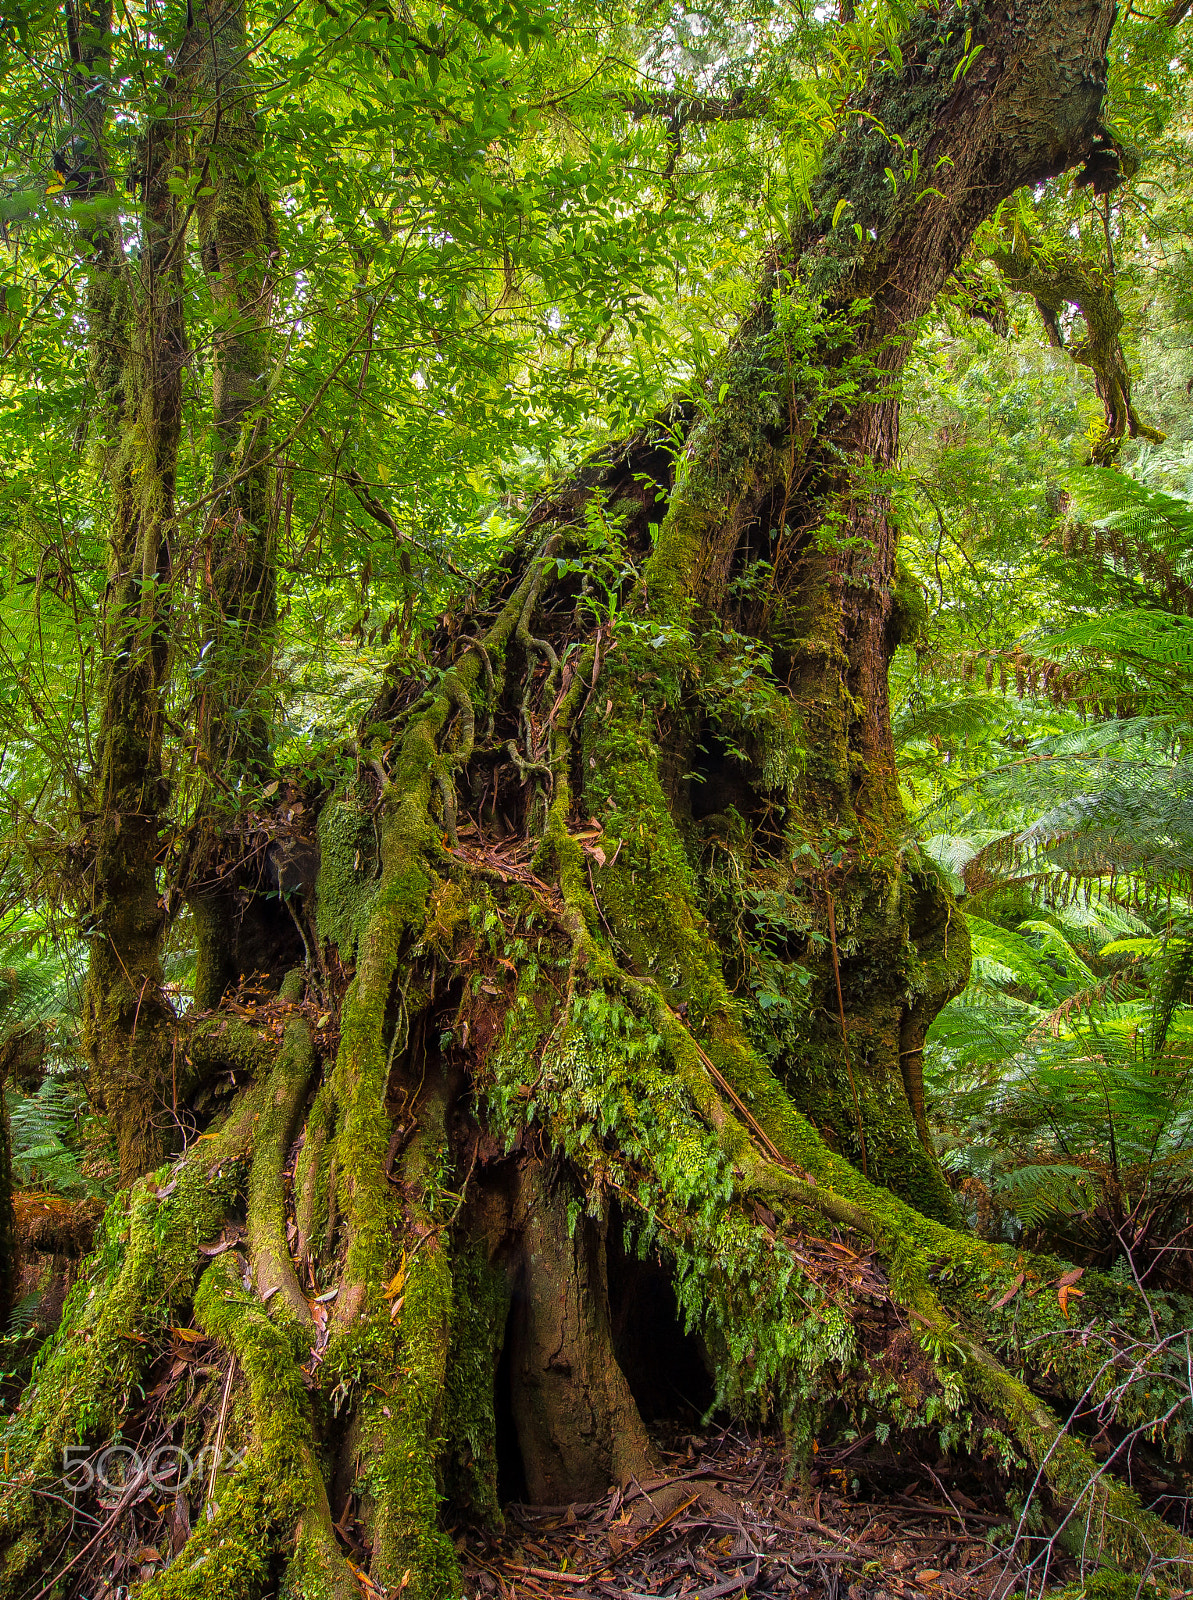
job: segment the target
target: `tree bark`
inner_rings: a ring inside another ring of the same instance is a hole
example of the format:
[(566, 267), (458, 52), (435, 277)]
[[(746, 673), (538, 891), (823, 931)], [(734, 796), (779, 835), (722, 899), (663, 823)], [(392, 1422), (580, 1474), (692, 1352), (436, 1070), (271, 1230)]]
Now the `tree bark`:
[(209, 612), (205, 671), (198, 718), (203, 757), (234, 791), (244, 774), (262, 772), (268, 762), (268, 700), (276, 619), (276, 581), (269, 458), (268, 388), (271, 363), (272, 315), (278, 236), (271, 202), (258, 169), (263, 147), (256, 114), (243, 0), (206, 4), (198, 14), (190, 49), (201, 126), (197, 154), (206, 178), (195, 204), (201, 257), (218, 320), (213, 353), (212, 401), (216, 441), (211, 483), (218, 492), (206, 517), (202, 557)]
[(217, 320), (213, 349), (212, 396), (216, 443), (212, 464), (212, 500), (206, 514), (199, 554), (204, 623), (196, 722), (203, 796), (189, 860), (191, 906), (197, 945), (196, 1004), (212, 1009), (238, 973), (233, 858), (219, 837), (221, 819), (236, 808), (244, 781), (262, 778), (269, 768), (271, 676), (277, 617), (275, 536), (269, 451), (269, 394), (273, 300), (278, 238), (272, 205), (258, 169), (263, 149), (251, 76), (244, 0), (216, 0), (200, 9), (186, 50), (195, 107), (200, 124), (195, 163), (202, 169), (196, 206), (200, 253)]
[[(95, 1098), (112, 1120), (123, 1178), (130, 1180), (160, 1159), (165, 1146), (163, 1101), (173, 1049), (173, 1011), (164, 991), (160, 952), (164, 920), (158, 889), (159, 829), (168, 799), (162, 761), (163, 699), (170, 649), (168, 611), (176, 465), (181, 422), (181, 378), (185, 359), (179, 205), (170, 185), (180, 158), (176, 122), (167, 115), (148, 126), (136, 152), (144, 245), (135, 264), (127, 257), (117, 222), (99, 225), (90, 240), (89, 327), (101, 467), (110, 503), (108, 580), (104, 600), (97, 764), (90, 797), (90, 962), (83, 1017)], [(77, 78), (92, 102), (82, 114), (96, 188), (116, 199), (104, 109), (110, 10), (83, 12), (78, 22)]]
[(547, 1505), (599, 1499), (611, 1482), (627, 1484), (632, 1476), (644, 1476), (652, 1463), (652, 1450), (636, 1405), (612, 1351), (604, 1229), (580, 1216), (569, 1227), (567, 1189), (533, 1162), (520, 1172), (512, 1222), (519, 1242), (511, 1338), (512, 1407), (529, 1500)]
[[(905, 849), (887, 699), (887, 664), (914, 619), (915, 597), (900, 589), (885, 478), (898, 449), (897, 381), (919, 318), (956, 266), (978, 223), (1013, 189), (1050, 176), (1089, 152), (1097, 125), (1112, 7), (1069, 4), (1047, 18), (1028, 2), (984, 12), (969, 37), (981, 52), (963, 64), (965, 32), (926, 14), (902, 42), (902, 64), (879, 67), (858, 103), (849, 107), (812, 195), (813, 217), (770, 262), (757, 304), (733, 344), (717, 394), (689, 434), (645, 580), (647, 614), (675, 631), (659, 653), (659, 677), (683, 673), (693, 639), (714, 643), (728, 624), (766, 644), (798, 720), (790, 733), (806, 753), (781, 829), (782, 847), (762, 866), (768, 883), (808, 905), (813, 1005), (800, 1039), (777, 1065), (785, 1087), (837, 1149), (929, 1214), (950, 1218), (952, 1202), (917, 1125), (903, 1066), (913, 1075), (927, 1024), (968, 973), (964, 930), (929, 867)], [(655, 838), (643, 847), (627, 842), (601, 889), (613, 930), (630, 950), (666, 947), (675, 863)], [(694, 934), (700, 952), (677, 964), (676, 995), (714, 1035), (726, 1005), (709, 942)], [(650, 710), (663, 727), (662, 770), (692, 770), (700, 728), (656, 692)], [(769, 563), (761, 590), (745, 603), (731, 589), (760, 557)], [(589, 785), (598, 816), (628, 775)], [(680, 785), (663, 811), (681, 815), (691, 802)]]

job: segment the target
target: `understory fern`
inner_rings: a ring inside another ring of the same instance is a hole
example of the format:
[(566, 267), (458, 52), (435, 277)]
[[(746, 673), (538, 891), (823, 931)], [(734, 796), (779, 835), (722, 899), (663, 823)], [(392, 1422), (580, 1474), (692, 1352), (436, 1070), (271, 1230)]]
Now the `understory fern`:
[(929, 1036), (925, 1071), (943, 1159), (982, 1229), (1012, 1240), (1031, 1238), (1153, 1283), (1193, 1283), (1193, 726), (1188, 710), (1193, 679), (1193, 503), (1107, 469), (1078, 474), (1063, 534), (1073, 555), (1112, 566), (1132, 601), (1026, 641), (1013, 653), (1020, 695), (964, 693), (940, 706), (905, 711), (896, 731), (908, 742), (904, 773), (913, 803), (920, 799), (920, 836), (963, 902), (974, 948), (971, 983), (939, 1016)]
[(83, 1132), (88, 1116), (78, 1037), (78, 1001), (82, 962), (77, 947), (52, 942), (41, 928), (21, 918), (11, 918), (5, 928), (0, 951), (0, 1050), (10, 1068), (22, 1051), (30, 1061), (35, 1083), (9, 1081), (5, 1088), (14, 1179), (23, 1187), (49, 1188), (68, 1195), (93, 1195), (101, 1190), (83, 1171)]
[(79, 1085), (48, 1077), (34, 1095), (10, 1094), (9, 1107), (13, 1171), (22, 1186), (48, 1188), (66, 1194), (89, 1195), (101, 1193), (101, 1188), (83, 1173), (80, 1138), (86, 1113), (85, 1095)]

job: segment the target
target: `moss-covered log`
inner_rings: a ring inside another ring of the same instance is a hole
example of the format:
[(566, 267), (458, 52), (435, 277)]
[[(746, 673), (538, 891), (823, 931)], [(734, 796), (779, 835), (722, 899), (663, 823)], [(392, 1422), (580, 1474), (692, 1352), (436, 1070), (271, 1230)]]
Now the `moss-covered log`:
[(120, 1198), (9, 1433), (17, 1474), (0, 1499), (0, 1593), (18, 1594), (137, 1539), (135, 1475), (96, 1535), (75, 1531), (68, 1498), (43, 1493), (65, 1446), (101, 1451), (116, 1433), (206, 1452), (147, 1595), (349, 1595), (359, 1570), (375, 1590), (429, 1600), (459, 1587), (448, 1517), (499, 1520), (498, 1411), (507, 1412), (528, 1490), (567, 1502), (649, 1464), (651, 1444), (616, 1350), (611, 1232), (667, 1272), (681, 1322), (701, 1336), (717, 1406), (782, 1419), (796, 1460), (833, 1418), (861, 1417), (998, 1456), (1087, 1560), (1144, 1568), (1190, 1557), (1182, 1538), (1096, 1460), (1031, 1385), (1065, 1401), (1112, 1405), (1119, 1424), (1164, 1439), (1186, 1402), (1181, 1305), (1085, 1274), (1080, 1338), (1069, 1323), (1060, 1262), (1014, 1255), (961, 1234), (927, 1137), (919, 1065), (925, 1027), (967, 976), (966, 937), (946, 886), (905, 837), (885, 699), (888, 661), (916, 630), (917, 595), (900, 577), (884, 477), (897, 451), (896, 380), (913, 327), (998, 199), (1082, 159), (1093, 146), (1112, 7), (1103, 0), (1018, 0), (1007, 7), (923, 12), (844, 119), (815, 191), (813, 219), (766, 264), (757, 300), (708, 392), (594, 459), (532, 513), (518, 548), (469, 612), (440, 628), (430, 682), (394, 679), (360, 733), (356, 782), (320, 797), (318, 878), (306, 896), (320, 958), (250, 1025), (204, 1019), (182, 1050), (201, 1137)]

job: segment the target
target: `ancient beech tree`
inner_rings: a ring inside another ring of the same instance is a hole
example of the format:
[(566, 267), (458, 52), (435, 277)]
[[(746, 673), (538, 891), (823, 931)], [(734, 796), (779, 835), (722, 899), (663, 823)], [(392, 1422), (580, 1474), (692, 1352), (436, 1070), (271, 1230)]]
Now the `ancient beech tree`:
[[(926, 1027), (967, 976), (966, 933), (945, 885), (905, 836), (886, 704), (888, 663), (917, 627), (917, 592), (900, 578), (885, 479), (898, 447), (897, 379), (917, 323), (998, 201), (1084, 160), (1098, 144), (1111, 0), (1013, 0), (923, 10), (843, 115), (815, 186), (811, 219), (772, 253), (716, 383), (598, 455), (536, 507), (505, 567), (436, 635), (433, 685), (387, 682), (358, 738), (355, 782), (303, 800), (318, 816), (317, 840), (286, 858), (318, 946), (253, 1021), (230, 1009), (178, 1026), (178, 1095), (210, 1119), (202, 1136), (120, 1197), (11, 1432), (19, 1471), (2, 1502), (6, 1594), (51, 1577), (70, 1511), (37, 1491), (67, 1445), (105, 1440), (151, 1405), (157, 1435), (243, 1447), (242, 1462), (203, 1486), (205, 1512), (146, 1596), (357, 1595), (333, 1522), (358, 1529), (374, 1584), (438, 1596), (458, 1582), (442, 1509), (498, 1518), (495, 1409), (507, 1407), (531, 1498), (582, 1499), (650, 1463), (651, 1444), (623, 1369), (615, 1329), (622, 1240), (668, 1275), (682, 1321), (699, 1334), (721, 1405), (781, 1416), (798, 1452), (833, 1407), (864, 1403), (900, 1427), (940, 1425), (1041, 1475), (1051, 1512), (1091, 1558), (1141, 1564), (1185, 1551), (993, 1352), (1006, 1341), (1016, 1271), (1055, 1282), (1062, 1266), (1010, 1256), (959, 1233), (926, 1130), (919, 1064)], [(1069, 1332), (1054, 1293), (1022, 1307), (1057, 1396), (1104, 1392), (1118, 1369)], [(1112, 1350), (1137, 1350), (1147, 1316), (1124, 1286), (1086, 1274), (1084, 1308)], [(171, 1327), (209, 1341), (220, 1392), (206, 1409), (169, 1384)], [(832, 1227), (873, 1247), (880, 1270), (852, 1275), (821, 1242)], [(1149, 1403), (1164, 1408), (1176, 1391), (1159, 1355), (1147, 1362)]]

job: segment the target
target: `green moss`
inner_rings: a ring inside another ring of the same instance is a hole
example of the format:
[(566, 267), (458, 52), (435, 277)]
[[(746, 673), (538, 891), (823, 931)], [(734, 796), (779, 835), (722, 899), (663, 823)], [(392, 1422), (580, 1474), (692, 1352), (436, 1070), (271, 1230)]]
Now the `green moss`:
[(300, 1239), (300, 1250), (307, 1250), (316, 1261), (330, 1252), (331, 1190), (334, 1155), (335, 1097), (330, 1081), (325, 1078), (320, 1084), (307, 1117), (303, 1143), (296, 1162), (294, 1177), (295, 1213)]
[(366, 925), (377, 884), (377, 843), (371, 811), (351, 794), (327, 800), (318, 819), (319, 867), (315, 891), (318, 934), (334, 944), (344, 961), (350, 961)]
[(215, 1010), (230, 982), (234, 981), (236, 964), (235, 909), (228, 894), (194, 894), (188, 902), (193, 924), (196, 958), (193, 992), (195, 1009), (201, 1011)]
[[(785, 1154), (808, 1169), (819, 1161), (823, 1143), (799, 1107), (815, 1112), (817, 1127), (829, 1131), (854, 1164), (943, 1222), (955, 1221), (955, 1208), (934, 1155), (920, 1140), (900, 1070), (900, 1022), (908, 1005), (929, 1006), (929, 998), (967, 964), (967, 946), (959, 933), (943, 973), (936, 951), (919, 956), (910, 940), (899, 863), (880, 854), (855, 870), (839, 913), (842, 962), (853, 956), (849, 975), (851, 1047), (848, 1067), (836, 1013), (835, 985), (825, 952), (817, 960), (823, 1008), (791, 1024), (781, 1078), (751, 1045), (745, 1007), (729, 993), (712, 929), (697, 909), (698, 889), (687, 852), (661, 786), (652, 730), (658, 696), (676, 689), (643, 691), (642, 679), (663, 679), (651, 669), (660, 652), (630, 635), (605, 667), (612, 706), (606, 716), (587, 719), (583, 749), (587, 799), (613, 843), (614, 863), (599, 874), (598, 895), (606, 922), (637, 971), (655, 980), (667, 1005), (683, 1011), (714, 1063)], [(801, 791), (813, 784), (812, 767), (827, 760), (822, 745), (801, 782)], [(825, 627), (838, 650), (836, 629)], [(866, 1149), (856, 1132), (860, 1120)]]
[(1138, 1572), (1125, 1572), (1107, 1566), (1086, 1575), (1083, 1579), (1069, 1584), (1055, 1592), (1055, 1600), (1176, 1600), (1183, 1591), (1160, 1579), (1149, 1577), (1141, 1578)]
[(888, 641), (893, 648), (914, 647), (926, 628), (929, 618), (928, 610), (922, 587), (907, 567), (899, 560), (896, 567), (888, 625)]
[(34, 1494), (39, 1485), (60, 1475), (63, 1448), (119, 1437), (134, 1396), (139, 1395), (148, 1369), (173, 1322), (187, 1323), (199, 1264), (198, 1246), (217, 1235), (231, 1206), (243, 1195), (255, 1119), (261, 1108), (263, 1089), (258, 1084), (241, 1099), (218, 1134), (194, 1146), (175, 1170), (165, 1169), (118, 1196), (106, 1212), (95, 1250), (68, 1296), (57, 1335), (45, 1346), (6, 1441), (17, 1470), (0, 1497), (0, 1532), (19, 1533), (19, 1540), (5, 1551), (2, 1579), (10, 1588), (40, 1555), (40, 1547), (66, 1519), (60, 1502)]
[(441, 1438), (443, 1396), (453, 1303), (451, 1265), (446, 1247), (434, 1238), (407, 1264), (394, 1363), (386, 1397), (368, 1394), (361, 1411), (365, 1434), (378, 1442), (363, 1468), (363, 1483), (375, 1506), (375, 1576), (397, 1586), (408, 1572), (407, 1588), (416, 1600), (438, 1600), (459, 1590), (459, 1574), (453, 1545), (439, 1527), (439, 1489), (435, 1468)]
[(427, 945), (450, 955), (458, 932), (468, 922), (469, 906), (459, 885), (451, 880), (438, 883), (431, 896), (423, 932), (423, 940)]
[(247, 1381), (250, 1430), (248, 1450), (240, 1465), (215, 1477), (215, 1517), (200, 1521), (169, 1570), (143, 1587), (144, 1600), (203, 1600), (215, 1594), (247, 1599), (272, 1591), (274, 1567), (280, 1555), (289, 1555), (297, 1520), (310, 1501), (313, 1429), (301, 1373), (287, 1331), (274, 1325), (261, 1301), (245, 1295), (236, 1257), (230, 1254), (213, 1261), (204, 1274), (195, 1296), (195, 1319), (205, 1331), (232, 1352)]
[(309, 1347), (312, 1324), (306, 1299), (297, 1281), (288, 1245), (285, 1194), (285, 1170), (292, 1142), (297, 1132), (308, 1088), (316, 1067), (310, 1026), (303, 1016), (287, 1024), (277, 1062), (266, 1084), (262, 1113), (256, 1130), (247, 1201), (247, 1229), (256, 1286), (263, 1300), (271, 1300), (271, 1315), (287, 1324), (293, 1336), (295, 1357), (303, 1359)]
[(239, 1081), (251, 1081), (269, 1069), (274, 1061), (275, 1047), (271, 1034), (260, 1032), (242, 1023), (222, 1016), (200, 1022), (186, 1043), (186, 1053), (189, 1075), (196, 1079), (224, 1070), (233, 1072)]
[(707, 926), (694, 910), (695, 888), (691, 865), (658, 780), (657, 750), (651, 737), (653, 695), (643, 696), (639, 681), (642, 656), (626, 642), (606, 666), (604, 681), (613, 704), (607, 719), (588, 717), (581, 751), (589, 775), (585, 793), (613, 845), (614, 863), (599, 874), (599, 897), (605, 917), (638, 971), (655, 979), (674, 1004), (689, 1004), (698, 1023), (728, 1000), (715, 958), (711, 960)]

